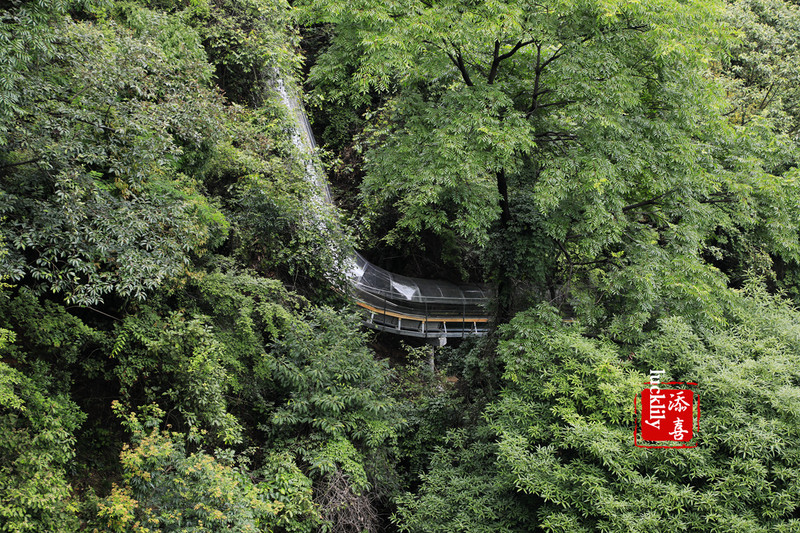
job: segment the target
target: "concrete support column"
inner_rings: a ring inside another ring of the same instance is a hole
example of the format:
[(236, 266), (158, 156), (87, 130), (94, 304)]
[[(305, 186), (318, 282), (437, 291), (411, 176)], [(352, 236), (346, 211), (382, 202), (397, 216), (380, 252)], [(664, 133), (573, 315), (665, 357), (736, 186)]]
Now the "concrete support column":
[(430, 371), (432, 375), (435, 374), (435, 364), (434, 360), (435, 352), (436, 347), (441, 347), (446, 345), (447, 338), (443, 336), (439, 337), (426, 339), (427, 344), (430, 346), (427, 363)]

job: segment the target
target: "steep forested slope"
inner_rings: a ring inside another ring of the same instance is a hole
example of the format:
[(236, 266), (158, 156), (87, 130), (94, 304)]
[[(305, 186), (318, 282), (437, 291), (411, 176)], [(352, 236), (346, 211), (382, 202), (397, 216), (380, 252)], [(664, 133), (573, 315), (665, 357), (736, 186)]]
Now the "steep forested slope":
[[(353, 2), (253, 0), (14, 1), (0, 7), (0, 531), (714, 531), (797, 531), (800, 526), (800, 315), (790, 299), (798, 293), (797, 75), (798, 7), (789, 2), (753, 0), (730, 2)], [(292, 143), (292, 122), (271, 87), (279, 76), (290, 86), (306, 72), (316, 122), (340, 175), (359, 210), (361, 238), (370, 246), (403, 252), (428, 246), (425, 269), (498, 282), (497, 330), (487, 338), (436, 349), (436, 373), (426, 362), (432, 348), (405, 346), (367, 334), (332, 283), (348, 237), (336, 222), (316, 213), (302, 155)], [(633, 398), (656, 367), (676, 381), (697, 381), (704, 412), (698, 448), (682, 450), (641, 449), (633, 445)], [(300, 25), (309, 59), (303, 65)]]
[(355, 318), (316, 305), (284, 287), (291, 282), (320, 301), (336, 302), (328, 285), (332, 249), (320, 236), (320, 217), (308, 217), (309, 188), (290, 136), (291, 124), (267, 85), (280, 69), (289, 80), (297, 60), (286, 25), (287, 5), (257, 1), (179, 4), (22, 2), (2, 10), (2, 194), (2, 331), (0, 461), (0, 531), (76, 531), (87, 527), (111, 531), (182, 530), (312, 530), (338, 509), (315, 506), (330, 491), (338, 499), (358, 501), (380, 474), (364, 465), (391, 444), (400, 422), (386, 393), (387, 367), (372, 358)]

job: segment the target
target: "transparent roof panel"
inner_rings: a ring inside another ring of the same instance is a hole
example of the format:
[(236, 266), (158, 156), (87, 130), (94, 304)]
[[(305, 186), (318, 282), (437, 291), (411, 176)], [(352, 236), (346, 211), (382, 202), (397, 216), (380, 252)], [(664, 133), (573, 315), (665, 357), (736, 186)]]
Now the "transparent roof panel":
[(450, 303), (458, 305), (465, 301), (476, 303), (486, 301), (491, 297), (491, 290), (487, 285), (471, 284), (456, 284), (441, 280), (431, 280), (404, 276), (390, 272), (369, 262), (360, 254), (356, 253), (353, 266), (349, 270), (350, 281), (357, 289), (373, 293), (395, 300), (415, 302)]

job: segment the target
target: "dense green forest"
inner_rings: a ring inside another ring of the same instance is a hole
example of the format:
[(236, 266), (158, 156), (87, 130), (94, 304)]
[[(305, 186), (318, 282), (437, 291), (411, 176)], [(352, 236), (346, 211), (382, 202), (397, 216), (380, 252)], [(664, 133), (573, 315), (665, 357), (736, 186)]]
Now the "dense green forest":
[[(800, 532), (800, 4), (793, 0), (353, 0), (8, 0), (0, 4), (0, 532), (580, 532)], [(368, 330), (343, 288), (342, 257), (354, 246), (387, 268), (412, 276), (490, 283), (496, 288), (491, 334), (435, 347)], [(634, 398), (653, 369), (664, 369), (671, 381), (696, 381), (703, 412), (697, 447), (682, 450), (635, 447)], [(279, 83), (304, 96), (339, 210), (320, 210), (304, 152), (293, 141), (297, 125), (275, 90)]]

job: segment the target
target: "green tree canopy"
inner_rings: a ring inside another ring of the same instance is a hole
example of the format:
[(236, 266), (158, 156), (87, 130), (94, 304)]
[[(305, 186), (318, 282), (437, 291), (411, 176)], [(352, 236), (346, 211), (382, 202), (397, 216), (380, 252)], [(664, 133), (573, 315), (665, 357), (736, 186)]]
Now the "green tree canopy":
[[(749, 286), (744, 290), (731, 292), (720, 302), (724, 324), (712, 317), (691, 319), (677, 315), (662, 319), (650, 339), (637, 346), (621, 347), (605, 340), (587, 339), (578, 325), (564, 325), (552, 309), (543, 308), (519, 314), (506, 329), (507, 336), (498, 349), (505, 362), (506, 385), (499, 400), (488, 409), (488, 417), (499, 438), (497, 459), (501, 471), (513, 477), (517, 490), (543, 500), (538, 512), (539, 527), (547, 531), (792, 531), (797, 528), (798, 488), (797, 482), (800, 408), (796, 364), (798, 344), (797, 311), (781, 299), (769, 295), (761, 287)], [(646, 449), (633, 447), (633, 398), (644, 386), (650, 369), (664, 369), (670, 381), (697, 381), (702, 411), (699, 447), (683, 450)]]
[(124, 297), (143, 298), (146, 291), (183, 272), (191, 256), (219, 243), (229, 226), (216, 205), (200, 193), (197, 181), (181, 171), (181, 160), (217, 137), (213, 125), (221, 112), (221, 102), (208, 83), (211, 74), (197, 35), (171, 17), (140, 10), (141, 24), (150, 37), (141, 38), (110, 20), (96, 25), (62, 20), (52, 29), (59, 46), (58, 57), (26, 71), (16, 113), (6, 118), (7, 144), (0, 163), (3, 172), (0, 211), (5, 218), (1, 229), (10, 252), (2, 264), (15, 281), (27, 276), (38, 289), (63, 294), (67, 301), (93, 305), (112, 291)]
[(308, 19), (332, 24), (332, 44), (311, 70), (311, 81), (333, 95), (372, 92), (383, 96), (383, 106), (373, 110), (375, 118), (362, 193), (374, 212), (392, 205), (398, 216), (396, 228), (388, 238), (429, 229), (441, 235), (453, 233), (474, 247), (487, 244), (493, 224), (525, 224), (512, 218), (512, 212), (530, 209), (542, 214), (536, 237), (561, 242), (574, 260), (594, 259), (628, 231), (636, 231), (641, 209), (663, 200), (670, 210), (699, 208), (698, 202), (719, 187), (710, 176), (704, 133), (713, 125), (714, 93), (705, 76), (705, 66), (723, 36), (716, 16), (720, 6), (712, 2), (671, 3), (539, 3), (511, 2), (468, 4), (457, 2), (366, 2), (357, 9), (324, 2), (308, 3)]

